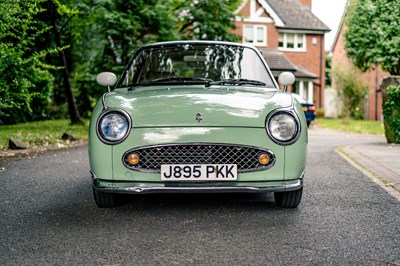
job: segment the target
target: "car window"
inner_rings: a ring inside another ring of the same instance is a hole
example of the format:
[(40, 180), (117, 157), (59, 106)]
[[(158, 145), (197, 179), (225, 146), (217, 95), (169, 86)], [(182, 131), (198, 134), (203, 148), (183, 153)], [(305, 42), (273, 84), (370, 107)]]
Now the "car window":
[(217, 44), (194, 44), (189, 44), (149, 47), (139, 50), (133, 58), (122, 82), (119, 83), (124, 86), (133, 86), (137, 84), (145, 84), (160, 81), (173, 83), (179, 81), (185, 80), (185, 83), (192, 81), (206, 81), (210, 82), (231, 79), (244, 79), (260, 81), (268, 87), (275, 87), (267, 69), (260, 57), (255, 50), (247, 47), (231, 45)]

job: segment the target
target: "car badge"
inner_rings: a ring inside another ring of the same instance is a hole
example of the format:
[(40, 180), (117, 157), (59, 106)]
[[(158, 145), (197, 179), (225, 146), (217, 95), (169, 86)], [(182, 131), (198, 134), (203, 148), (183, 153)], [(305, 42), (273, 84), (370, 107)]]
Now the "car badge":
[(197, 113), (196, 115), (196, 119), (200, 124), (201, 120), (203, 120), (203, 117), (201, 113)]

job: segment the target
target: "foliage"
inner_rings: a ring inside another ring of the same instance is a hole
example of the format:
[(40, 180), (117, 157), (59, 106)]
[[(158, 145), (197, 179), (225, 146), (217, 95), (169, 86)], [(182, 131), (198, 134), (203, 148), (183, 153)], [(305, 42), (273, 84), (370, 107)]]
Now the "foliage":
[(234, 0), (224, 0), (226, 1), (216, 0), (190, 1), (182, 0), (175, 0), (174, 6), (176, 6), (178, 23), (178, 31), (182, 39), (214, 40), (233, 41), (238, 41), (238, 36), (231, 33), (231, 29), (235, 29), (234, 16), (234, 12), (242, 1)]
[(315, 112), (316, 116), (317, 117), (324, 117), (325, 115), (325, 109), (323, 108), (318, 108), (318, 110), (317, 108)]
[(332, 87), (331, 86), (331, 80), (332, 82), (331, 76), (332, 66), (331, 68), (332, 62), (332, 58), (327, 53), (326, 57), (325, 66), (325, 84), (326, 88)]
[(103, 71), (109, 71), (120, 74), (135, 49), (142, 45), (150, 42), (170, 40), (174, 39), (173, 34), (175, 25), (171, 1), (155, 0), (148, 1), (144, 0), (76, 0), (73, 7), (80, 11), (70, 21), (62, 37), (70, 46), (69, 52), (71, 85), (74, 89), (80, 113), (88, 117), (97, 99), (106, 91), (96, 83), (95, 79), (97, 74)]
[(68, 52), (66, 49), (69, 48), (70, 36), (68, 33), (64, 37), (65, 29), (71, 20), (79, 11), (70, 7), (72, 0), (64, 0), (65, 4), (58, 0), (47, 0), (43, 6), (46, 10), (46, 16), (41, 19), (51, 27), (51, 35), (49, 36), (47, 44), (57, 48), (57, 55), (54, 59), (55, 64), (60, 65), (59, 70), (56, 74), (56, 82), (63, 85), (54, 87), (62, 89), (62, 96), (66, 99), (68, 106), (68, 113), (72, 123), (82, 123), (74, 95), (70, 80), (69, 69), (71, 64), (70, 61), (70, 57), (67, 56)]
[(345, 119), (335, 119), (321, 118), (317, 118), (314, 122), (314, 126), (325, 129), (330, 129), (347, 132), (353, 133), (368, 134), (377, 134), (382, 135), (384, 134), (384, 130), (382, 121), (365, 120)]
[(396, 143), (400, 143), (400, 90), (400, 86), (390, 86), (387, 91), (387, 99), (384, 104), (383, 107), (383, 113), (385, 120), (388, 124), (390, 128), (394, 133)]
[(353, 59), (354, 65), (364, 71), (381, 64), (383, 71), (387, 71), (392, 75), (400, 75), (400, 19), (400, 0), (357, 0), (350, 8), (348, 24), (348, 29), (345, 34), (347, 54)]
[(134, 49), (144, 44), (156, 41), (165, 41), (174, 39), (173, 30), (175, 25), (174, 16), (170, 0), (111, 0), (102, 2), (99, 8), (100, 15), (96, 21), (101, 26), (99, 36), (104, 46), (102, 52), (103, 64), (111, 68), (117, 65), (121, 66), (110, 70), (122, 70), (121, 67), (125, 65), (129, 59)]
[[(4, 123), (14, 123), (34, 119), (40, 119), (45, 114), (51, 87), (52, 76), (48, 71), (53, 67), (43, 63), (43, 58), (52, 51), (45, 49), (41, 49), (36, 46), (36, 41), (50, 28), (35, 19), (36, 15), (44, 11), (39, 4), (45, 0), (29, 0), (23, 1), (3, 0), (0, 4), (0, 19), (1, 23), (0, 32), (0, 73), (3, 73), (0, 77), (0, 120)], [(34, 110), (31, 105), (35, 106)]]
[(221, 40), (230, 41), (237, 40), (236, 36), (229, 31), (235, 27), (234, 20), (235, 16), (233, 12), (237, 7), (239, 0), (228, 0), (224, 1), (216, 0), (189, 1), (183, 0), (102, 0), (98, 6), (98, 11), (99, 16), (95, 17), (91, 25), (95, 24), (95, 29), (98, 33), (96, 41), (102, 43), (103, 47), (101, 57), (103, 65), (114, 68), (109, 70), (122, 70), (120, 67), (125, 65), (135, 49), (145, 44), (160, 41), (166, 41), (184, 39), (194, 39)]
[(364, 80), (357, 74), (357, 69), (350, 65), (334, 65), (332, 69), (332, 74), (335, 79), (338, 96), (341, 101), (342, 105), (341, 112), (343, 113), (340, 115), (349, 118), (362, 119), (364, 114), (363, 101), (368, 92), (368, 87)]
[[(66, 95), (72, 91), (80, 112), (88, 116), (96, 100), (105, 90), (95, 83), (96, 74), (103, 71), (110, 71), (120, 74), (135, 48), (147, 43), (183, 39), (203, 39), (233, 41), (237, 38), (230, 33), (234, 26), (235, 11), (242, 0), (193, 0), (189, 1), (179, 0), (29, 0), (21, 1), (5, 0), (0, 2), (0, 71), (7, 74), (0, 76), (0, 114), (3, 121), (5, 112), (16, 115), (9, 122), (16, 122), (15, 117), (22, 115), (26, 121), (36, 120), (43, 116), (65, 117), (67, 108)], [(63, 53), (66, 60), (61, 60)], [(71, 100), (67, 103), (71, 107)], [(34, 104), (36, 108), (30, 108)]]
[(240, 1), (236, 0), (221, 1), (217, 0), (192, 1), (174, 0), (100, 0), (96, 2), (92, 0), (82, 1), (75, 7), (79, 9), (79, 14), (72, 19), (67, 30), (70, 30), (74, 41), (71, 45), (72, 59), (73, 64), (71, 70), (72, 84), (78, 94), (77, 100), (81, 113), (89, 115), (97, 98), (104, 92), (103, 88), (94, 83), (97, 73), (104, 71), (111, 71), (120, 74), (135, 49), (145, 44), (160, 41), (166, 41), (184, 39), (199, 39), (232, 40), (236, 39), (229, 31), (234, 25), (234, 11)]
[[(94, 85), (96, 74), (102, 61), (101, 56), (105, 43), (101, 40), (101, 18), (98, 1), (88, 0), (57, 0), (55, 3), (57, 7), (56, 27), (59, 35), (60, 41), (65, 47), (64, 53), (71, 91), (72, 91), (73, 99), (78, 106), (78, 110), (73, 110), (74, 114), (85, 115), (85, 112), (92, 109), (93, 105), (90, 100), (93, 94), (99, 96), (104, 90)], [(65, 94), (65, 73), (59, 71), (54, 73), (56, 81), (53, 87), (53, 99), (56, 105), (52, 106), (53, 117), (64, 118), (68, 110), (75, 108), (74, 104), (67, 106)], [(62, 64), (59, 57), (49, 59), (58, 64)], [(44, 18), (48, 23), (52, 23)], [(48, 37), (53, 39), (53, 35)]]

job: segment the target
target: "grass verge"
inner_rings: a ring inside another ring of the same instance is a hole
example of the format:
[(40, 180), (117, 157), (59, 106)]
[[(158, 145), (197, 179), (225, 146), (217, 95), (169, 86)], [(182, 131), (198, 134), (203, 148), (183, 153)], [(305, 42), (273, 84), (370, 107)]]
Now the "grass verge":
[(328, 129), (332, 129), (345, 132), (365, 134), (375, 134), (384, 135), (384, 127), (382, 121), (365, 120), (341, 119), (336, 119), (318, 118), (312, 123), (319, 128)]
[(52, 120), (10, 125), (0, 125), (0, 150), (4, 150), (8, 149), (8, 142), (10, 138), (17, 139), (22, 141), (27, 144), (29, 148), (41, 146), (45, 146), (59, 143), (63, 144), (69, 142), (61, 139), (63, 133), (67, 133), (73, 136), (79, 140), (87, 140), (88, 136), (88, 127), (89, 121), (85, 120), (83, 125), (71, 125), (70, 120), (64, 119), (66, 120)]

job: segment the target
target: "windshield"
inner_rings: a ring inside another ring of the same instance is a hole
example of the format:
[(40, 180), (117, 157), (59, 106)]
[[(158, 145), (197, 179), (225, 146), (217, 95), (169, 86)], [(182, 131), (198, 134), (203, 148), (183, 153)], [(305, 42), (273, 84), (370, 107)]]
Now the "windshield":
[(246, 85), (270, 87), (275, 87), (275, 86), (264, 63), (256, 51), (250, 48), (238, 45), (199, 43), (193, 43), (189, 44), (171, 44), (163, 46), (147, 47), (138, 51), (128, 66), (124, 79), (120, 81), (119, 86), (133, 86), (158, 84), (191, 83), (207, 83), (212, 85), (227, 84)]

